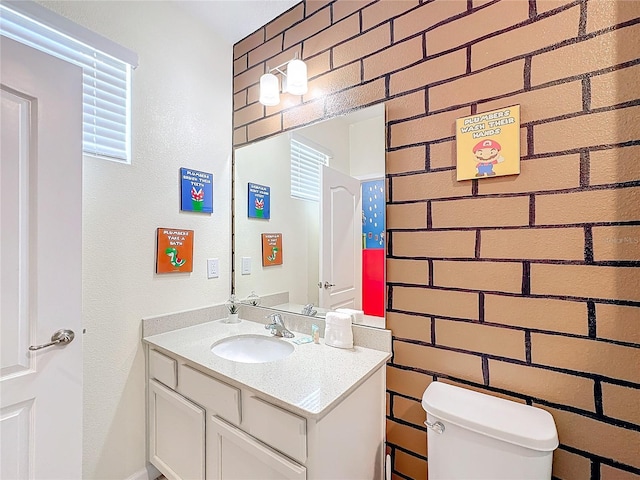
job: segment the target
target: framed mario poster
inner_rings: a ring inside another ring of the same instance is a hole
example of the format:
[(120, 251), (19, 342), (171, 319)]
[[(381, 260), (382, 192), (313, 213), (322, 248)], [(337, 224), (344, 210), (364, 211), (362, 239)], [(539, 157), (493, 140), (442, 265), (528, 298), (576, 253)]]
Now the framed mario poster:
[(474, 179), (520, 174), (520, 106), (517, 105), (457, 119), (456, 126), (457, 181)]

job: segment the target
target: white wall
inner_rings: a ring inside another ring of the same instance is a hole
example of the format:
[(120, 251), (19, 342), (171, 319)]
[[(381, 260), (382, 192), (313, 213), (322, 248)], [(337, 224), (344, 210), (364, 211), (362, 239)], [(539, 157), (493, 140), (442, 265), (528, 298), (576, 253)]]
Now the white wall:
[(349, 155), (349, 128), (346, 122), (346, 117), (336, 117), (329, 120), (317, 123), (297, 130), (296, 133), (305, 138), (312, 141), (320, 147), (331, 152), (332, 156), (329, 162), (330, 167), (348, 175), (350, 162)]
[(363, 180), (375, 178), (384, 178), (385, 170), (385, 132), (384, 111), (382, 115), (372, 118), (360, 121), (349, 125), (350, 151), (350, 175)]
[[(87, 331), (84, 337), (84, 450), (83, 478), (124, 479), (145, 468), (145, 370), (140, 327), (142, 317), (205, 306), (225, 301), (230, 291), (230, 183), (232, 75), (232, 47), (169, 2), (129, 1), (40, 1), (43, 5), (137, 52), (140, 66), (133, 74), (133, 158), (130, 166), (88, 158), (84, 159), (83, 229), (83, 322)], [(155, 228), (161, 226), (195, 230), (194, 271), (190, 274), (155, 275)], [(214, 211), (212, 215), (179, 212), (179, 167), (188, 167), (214, 173)], [(220, 279), (206, 280), (205, 258), (220, 258)]]

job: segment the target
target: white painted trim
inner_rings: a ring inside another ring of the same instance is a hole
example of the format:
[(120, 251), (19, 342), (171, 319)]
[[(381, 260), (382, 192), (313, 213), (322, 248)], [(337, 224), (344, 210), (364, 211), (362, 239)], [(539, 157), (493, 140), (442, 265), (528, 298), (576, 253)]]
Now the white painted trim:
[(154, 480), (158, 478), (162, 474), (153, 464), (147, 463), (146, 467), (130, 476), (125, 480)]
[(17, 13), (64, 34), (97, 50), (124, 62), (130, 65), (135, 69), (138, 65), (138, 54), (105, 37), (74, 22), (30, 0), (3, 0), (3, 5)]
[(377, 173), (372, 173), (374, 174), (358, 175), (357, 175), (353, 177), (361, 181), (361, 183), (366, 181), (383, 180), (386, 178)]

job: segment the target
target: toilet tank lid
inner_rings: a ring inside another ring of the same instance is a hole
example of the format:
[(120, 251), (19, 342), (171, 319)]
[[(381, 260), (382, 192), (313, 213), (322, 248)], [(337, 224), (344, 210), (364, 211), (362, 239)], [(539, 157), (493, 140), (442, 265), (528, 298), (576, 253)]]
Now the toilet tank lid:
[(450, 385), (442, 382), (432, 382), (423, 394), (422, 403), (424, 410), (433, 416), (461, 427), (490, 437), (527, 448), (539, 451), (553, 451), (558, 445), (557, 433), (553, 417), (545, 410)]

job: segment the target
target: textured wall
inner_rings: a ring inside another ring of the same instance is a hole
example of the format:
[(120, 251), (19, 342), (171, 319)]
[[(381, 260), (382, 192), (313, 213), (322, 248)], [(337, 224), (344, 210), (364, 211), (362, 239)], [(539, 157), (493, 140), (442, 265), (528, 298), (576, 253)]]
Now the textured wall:
[[(240, 145), (362, 106), (387, 102), (388, 254), (388, 325), (393, 331), (394, 356), (388, 368), (388, 436), (395, 478), (425, 478), (427, 467), (424, 415), (418, 400), (431, 381), (445, 381), (544, 408), (555, 416), (561, 444), (555, 454), (554, 476), (561, 479), (628, 480), (640, 476), (640, 122), (640, 1), (556, 0), (305, 1), (234, 46), (234, 144)], [(522, 173), (518, 176), (455, 182), (454, 119), (514, 104), (522, 105)], [(257, 104), (258, 78), (267, 69), (292, 58), (297, 51), (309, 64), (310, 92), (303, 97), (288, 97), (276, 108)]]
[[(145, 366), (141, 340), (141, 318), (224, 302), (228, 298), (230, 287), (230, 253), (231, 48), (202, 25), (168, 2), (105, 1), (91, 2), (65, 1), (46, 2), (42, 5), (137, 52), (140, 66), (133, 72), (132, 115), (132, 165), (127, 165), (86, 157), (84, 162), (83, 231), (83, 326), (88, 330), (84, 336), (84, 396), (83, 479), (124, 479), (143, 469), (146, 463), (145, 438)], [(191, 274), (155, 275), (155, 229), (160, 226), (195, 229), (194, 270)], [(189, 167), (214, 173), (214, 212), (211, 216), (179, 212), (179, 167)], [(220, 258), (220, 279), (206, 279), (205, 258)]]

